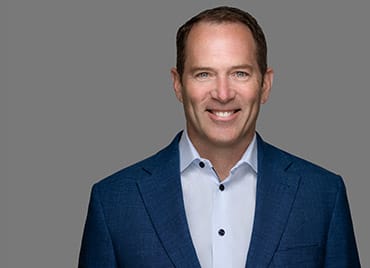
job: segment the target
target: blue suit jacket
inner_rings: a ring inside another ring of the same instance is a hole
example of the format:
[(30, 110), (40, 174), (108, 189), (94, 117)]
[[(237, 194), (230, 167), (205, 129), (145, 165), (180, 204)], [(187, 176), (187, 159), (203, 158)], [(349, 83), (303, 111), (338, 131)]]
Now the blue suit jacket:
[[(341, 177), (301, 159), (280, 150), (266, 143), (258, 135), (258, 167), (256, 209), (250, 248), (247, 257), (246, 267), (258, 268), (273, 267), (295, 268), (308, 267), (356, 268), (360, 266), (345, 188)], [(144, 268), (149, 267), (163, 268), (170, 267), (200, 267), (187, 224), (182, 194), (179, 167), (179, 153), (178, 148), (179, 134), (169, 146), (153, 156), (121, 171), (99, 182), (93, 186), (80, 253), (79, 266), (87, 268), (134, 267)]]

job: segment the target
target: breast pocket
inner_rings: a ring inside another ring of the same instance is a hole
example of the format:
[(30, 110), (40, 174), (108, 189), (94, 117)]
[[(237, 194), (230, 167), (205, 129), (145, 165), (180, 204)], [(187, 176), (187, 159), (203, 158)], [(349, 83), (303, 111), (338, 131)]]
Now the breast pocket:
[(323, 248), (317, 245), (308, 245), (304, 246), (301, 246), (289, 248), (277, 251), (274, 256), (273, 261), (273, 267), (295, 268), (299, 267), (300, 268), (316, 268), (323, 267)]

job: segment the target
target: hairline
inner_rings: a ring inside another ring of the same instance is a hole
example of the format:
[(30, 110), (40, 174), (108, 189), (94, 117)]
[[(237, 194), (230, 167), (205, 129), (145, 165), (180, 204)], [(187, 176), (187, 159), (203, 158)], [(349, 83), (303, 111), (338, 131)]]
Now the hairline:
[(225, 24), (236, 24), (244, 26), (251, 35), (254, 43), (254, 51), (257, 62), (258, 70), (260, 72), (262, 79), (264, 76), (258, 62), (258, 46), (257, 41), (253, 34), (252, 29), (246, 24), (239, 20), (235, 19), (228, 18), (223, 20), (213, 18), (209, 18), (205, 17), (207, 18), (202, 18), (192, 24), (190, 29), (184, 37), (184, 48), (183, 53), (184, 51), (184, 57), (182, 73), (180, 74), (179, 72), (180, 78), (181, 83), (182, 81), (182, 77), (184, 74), (185, 67), (187, 56), (188, 39), (190, 34), (196, 26), (198, 26), (201, 24), (222, 25)]

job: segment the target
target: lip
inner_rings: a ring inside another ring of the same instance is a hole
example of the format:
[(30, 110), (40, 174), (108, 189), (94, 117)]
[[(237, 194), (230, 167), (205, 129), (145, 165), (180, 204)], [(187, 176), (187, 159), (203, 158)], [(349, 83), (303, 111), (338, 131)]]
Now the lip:
[(221, 110), (218, 110), (208, 109), (205, 111), (207, 111), (211, 119), (217, 121), (225, 122), (230, 121), (234, 119), (238, 116), (240, 109)]

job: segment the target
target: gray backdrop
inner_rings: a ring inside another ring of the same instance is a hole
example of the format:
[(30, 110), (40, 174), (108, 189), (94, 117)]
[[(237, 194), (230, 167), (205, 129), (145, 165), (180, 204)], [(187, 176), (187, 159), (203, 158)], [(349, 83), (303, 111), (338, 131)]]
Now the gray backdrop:
[(262, 109), (258, 129), (265, 139), (287, 150), (317, 163), (345, 177), (363, 267), (370, 267), (369, 247), (370, 243), (369, 194), (368, 166), (369, 162), (369, 64), (369, 6), (367, 0), (339, 1), (334, 0), (288, 1), (173, 1), (21, 0), (12, 0), (2, 4), (1, 18), (5, 39), (1, 38), (1, 64), (6, 74), (2, 72), (1, 102), (2, 118), (6, 120), (6, 129), (0, 137), (6, 137), (6, 167), (1, 169), (1, 178), (6, 177), (1, 196), (6, 212), (2, 213), (2, 228), (1, 244), (6, 247), (5, 256), (1, 256), (0, 267), (76, 267), (81, 238), (91, 186), (95, 182), (126, 166), (155, 152), (167, 143), (184, 125), (182, 108), (175, 98), (172, 90), (169, 71), (175, 62), (175, 33), (178, 26), (200, 10), (222, 4), (230, 4), (248, 10), (257, 17), (265, 31), (269, 45), (269, 61), (276, 73), (271, 99)]

